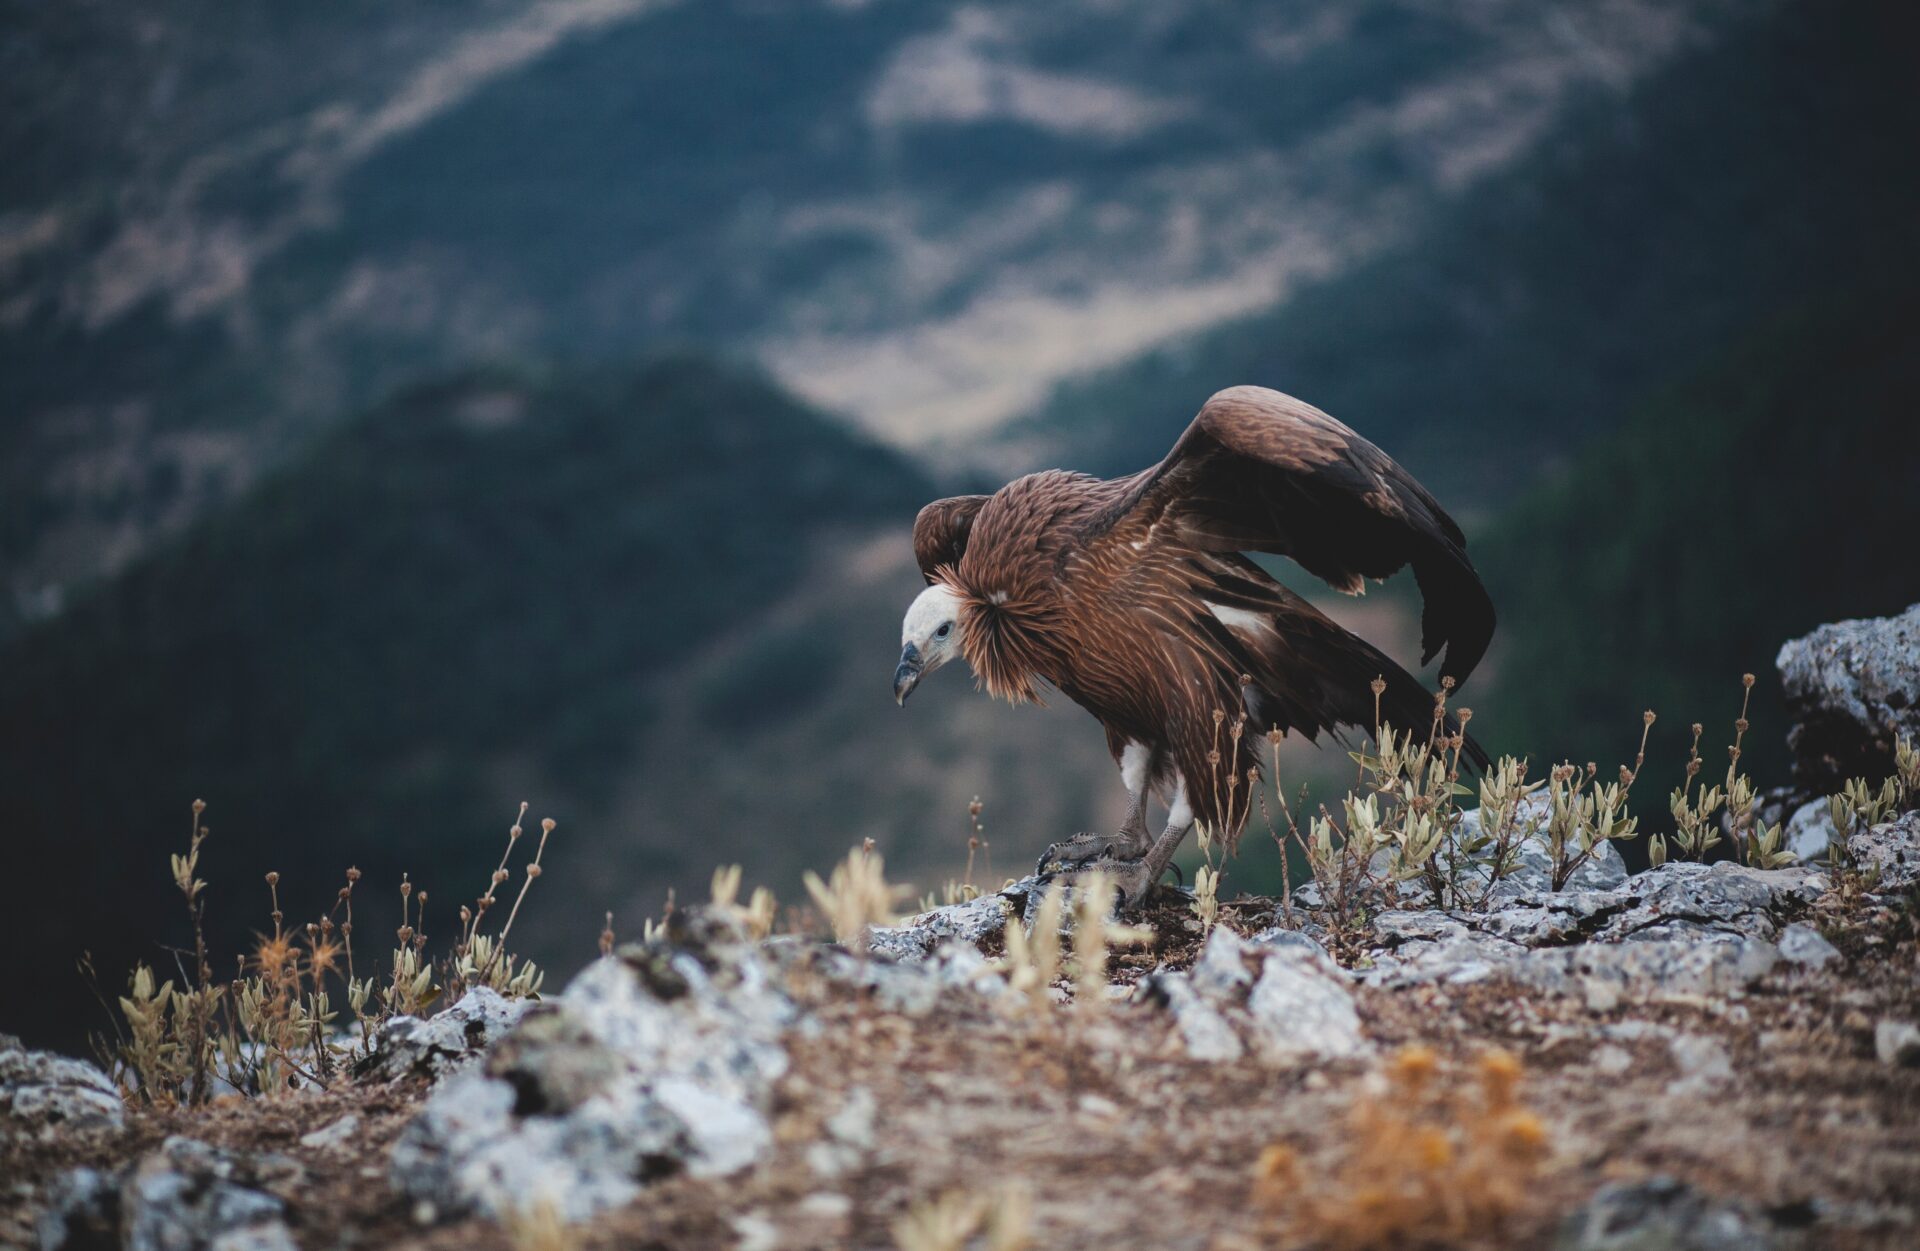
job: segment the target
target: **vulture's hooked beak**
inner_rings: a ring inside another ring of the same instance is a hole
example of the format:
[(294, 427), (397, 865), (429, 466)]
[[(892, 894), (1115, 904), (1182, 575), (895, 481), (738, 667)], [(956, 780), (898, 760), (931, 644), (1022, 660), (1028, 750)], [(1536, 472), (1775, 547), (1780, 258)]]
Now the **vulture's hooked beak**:
[(894, 676), (893, 689), (898, 705), (903, 706), (907, 698), (919, 681), (923, 672), (922, 658), (916, 646), (910, 642), (903, 646), (899, 663)]

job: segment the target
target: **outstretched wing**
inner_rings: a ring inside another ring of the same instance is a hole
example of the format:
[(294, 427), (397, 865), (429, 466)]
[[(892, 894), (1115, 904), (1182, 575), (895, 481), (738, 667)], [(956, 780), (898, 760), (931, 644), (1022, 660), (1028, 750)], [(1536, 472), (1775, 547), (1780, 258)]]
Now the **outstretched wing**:
[(957, 567), (963, 555), (976, 516), (989, 497), (985, 495), (964, 495), (939, 500), (926, 505), (917, 515), (913, 532), (913, 542), (917, 564), (925, 578), (931, 583), (935, 571), (943, 565)]
[(1287, 556), (1344, 593), (1358, 594), (1367, 578), (1385, 578), (1411, 563), (1423, 596), (1423, 664), (1446, 648), (1442, 674), (1463, 681), (1483, 655), (1495, 627), (1493, 606), (1464, 548), (1464, 534), (1433, 497), (1386, 454), (1340, 422), (1302, 401), (1266, 388), (1241, 385), (1213, 395), (1162, 463), (1143, 473), (1105, 520), (1109, 525), (1137, 510), (1187, 544), (1209, 551), (1255, 551)]

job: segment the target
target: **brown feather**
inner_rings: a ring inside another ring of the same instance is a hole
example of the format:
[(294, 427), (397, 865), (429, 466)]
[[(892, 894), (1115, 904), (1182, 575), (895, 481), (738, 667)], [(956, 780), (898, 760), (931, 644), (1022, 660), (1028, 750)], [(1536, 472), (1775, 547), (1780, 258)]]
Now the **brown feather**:
[(1214, 396), (1161, 464), (1128, 478), (1105, 481), (1057, 470), (1027, 475), (988, 497), (958, 497), (927, 506), (915, 526), (915, 548), (924, 573), (962, 598), (960, 649), (988, 693), (1017, 702), (1037, 699), (1039, 683), (1049, 683), (1101, 719), (1116, 759), (1125, 743), (1140, 743), (1185, 784), (1197, 820), (1231, 838), (1245, 822), (1259, 736), (1272, 727), (1313, 736), (1351, 726), (1373, 729), (1372, 679), (1387, 679), (1384, 707), (1393, 724), (1419, 729), (1431, 716), (1432, 698), (1405, 670), (1282, 586), (1239, 552), (1286, 554), (1344, 590), (1411, 564), (1428, 599), (1426, 632), (1429, 649), (1451, 642), (1447, 666), (1461, 678), (1485, 648), (1493, 612), (1464, 552), (1464, 536), (1427, 492), (1380, 450), (1320, 411), (1276, 392), (1242, 386)]

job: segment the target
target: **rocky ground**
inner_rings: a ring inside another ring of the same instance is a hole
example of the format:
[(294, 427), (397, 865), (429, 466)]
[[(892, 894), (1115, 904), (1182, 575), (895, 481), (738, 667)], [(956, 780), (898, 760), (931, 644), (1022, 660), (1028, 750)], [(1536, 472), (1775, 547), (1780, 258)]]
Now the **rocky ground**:
[(357, 1077), (326, 1092), (171, 1110), (131, 1104), (91, 1065), (0, 1044), (0, 1244), (53, 1248), (652, 1247), (698, 1248), (1115, 1246), (1193, 1248), (1425, 1245), (1582, 1248), (1913, 1247), (1920, 1228), (1920, 811), (1853, 833), (1849, 867), (1671, 863), (1635, 876), (1603, 856), (1558, 892), (1530, 862), (1473, 913), (1405, 905), (1378, 912), (1359, 944), (1329, 942), (1323, 914), (1256, 898), (1228, 902), (1209, 933), (1183, 891), (1163, 890), (1147, 912), (1151, 944), (1114, 950), (1105, 977), (1023, 978), (1020, 953), (1042, 901), (1034, 881), (868, 933), (863, 951), (789, 938), (749, 942), (733, 909), (682, 909), (666, 934), (608, 955), (544, 1002), (510, 1001), (480, 989), (434, 1018), (391, 1022)]

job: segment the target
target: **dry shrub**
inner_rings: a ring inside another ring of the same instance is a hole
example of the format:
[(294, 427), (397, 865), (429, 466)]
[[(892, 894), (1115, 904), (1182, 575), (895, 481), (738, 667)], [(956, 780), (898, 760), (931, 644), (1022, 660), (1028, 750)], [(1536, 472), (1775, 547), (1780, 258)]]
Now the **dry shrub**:
[(896, 920), (896, 904), (911, 892), (886, 880), (883, 860), (868, 838), (861, 847), (851, 849), (846, 859), (834, 868), (826, 881), (810, 870), (803, 877), (803, 883), (816, 906), (827, 919), (837, 941), (863, 952), (869, 925), (892, 925)]
[(1387, 1065), (1376, 1090), (1360, 1096), (1349, 1116), (1346, 1139), (1332, 1168), (1315, 1168), (1285, 1142), (1268, 1146), (1255, 1164), (1254, 1199), (1297, 1236), (1334, 1249), (1456, 1246), (1502, 1235), (1523, 1207), (1551, 1146), (1545, 1123), (1517, 1099), (1522, 1067), (1513, 1055), (1496, 1049), (1481, 1058), (1472, 1082), (1445, 1081), (1435, 1052), (1416, 1045), (1402, 1050)]
[[(533, 880), (541, 876), (541, 857), (556, 823), (544, 819), (536, 853), (522, 866), (523, 880), (497, 934), (482, 928), (523, 836), (524, 803), (509, 832), (507, 848), (473, 907), (460, 907), (461, 931), (451, 952), (437, 960), (426, 950), (426, 893), (404, 877), (399, 887), (401, 916), (388, 974), (372, 968), (362, 977), (355, 965), (354, 908), (360, 870), (348, 868), (328, 907), (304, 924), (291, 923), (281, 906), (280, 873), (265, 875), (272, 934), (260, 933), (250, 954), (237, 959), (232, 980), (214, 982), (203, 926), (207, 884), (197, 876), (209, 830), (200, 822), (207, 805), (196, 799), (188, 850), (170, 857), (172, 882), (185, 900), (194, 944), (192, 972), (183, 967), (178, 985), (139, 963), (130, 974), (113, 1040), (95, 1040), (103, 1065), (129, 1095), (157, 1105), (205, 1105), (219, 1086), (243, 1095), (270, 1095), (300, 1088), (327, 1088), (356, 1059), (368, 1054), (375, 1031), (394, 1015), (423, 1013), (479, 984), (509, 996), (537, 996), (544, 974), (507, 950), (507, 938)], [(342, 994), (352, 1022), (343, 1019), (336, 994)]]

